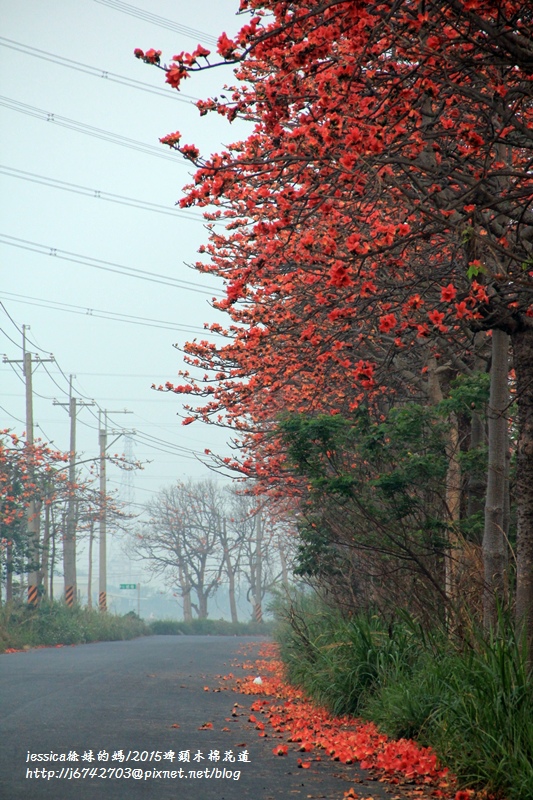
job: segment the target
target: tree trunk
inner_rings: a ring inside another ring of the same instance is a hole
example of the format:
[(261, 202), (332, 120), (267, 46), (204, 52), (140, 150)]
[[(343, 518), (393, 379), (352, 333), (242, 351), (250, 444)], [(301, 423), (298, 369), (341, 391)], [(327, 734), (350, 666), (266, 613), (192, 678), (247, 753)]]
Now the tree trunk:
[(254, 610), (253, 615), (256, 622), (263, 622), (262, 609), (262, 595), (263, 591), (262, 582), (262, 549), (263, 529), (260, 511), (256, 516), (256, 528), (255, 571), (255, 578), (253, 590), (253, 594)]
[[(473, 470), (470, 474), (468, 480), (466, 513), (468, 517), (484, 512), (487, 482), (484, 468), (483, 471)], [(473, 411), (470, 426), (470, 449), (473, 453), (480, 448), (486, 441), (487, 435), (482, 417), (478, 411)], [(484, 371), (486, 367), (486, 359), (481, 358), (480, 349), (485, 350), (486, 335), (485, 331), (477, 331), (475, 338), (475, 345), (477, 352), (474, 368), (476, 372)]]
[(287, 561), (286, 550), (280, 536), (278, 539), (278, 546), (280, 559), (282, 578), (282, 584), (285, 589), (288, 589), (289, 585), (289, 579)]
[(449, 436), (446, 446), (446, 452), (448, 464), (446, 479), (446, 503), (448, 514), (448, 551), (446, 561), (446, 594), (456, 608), (459, 602), (458, 591), (458, 574), (460, 561), (463, 557), (463, 539), (459, 536), (458, 527), (460, 520), (461, 494), (461, 466), (459, 460), (459, 428), (456, 413), (451, 413), (448, 418), (449, 426)]
[(52, 521), (52, 544), (50, 560), (49, 567), (49, 596), (50, 600), (54, 600), (54, 572), (56, 561), (57, 537), (58, 528), (53, 519)]
[(42, 581), (41, 581), (44, 591), (44, 596), (48, 595), (49, 571), (49, 564), (50, 546), (51, 530), (50, 507), (47, 502), (45, 506), (44, 525), (44, 530), (42, 548), (43, 546), (42, 559)]
[(527, 642), (529, 663), (533, 666), (533, 326), (524, 327), (512, 334), (512, 340), (517, 393), (519, 434), (517, 452), (517, 482), (516, 491), (518, 500), (517, 513), (517, 541), (516, 554), (517, 562), (516, 617), (518, 629), (523, 631)]
[(509, 402), (508, 379), (508, 360), (509, 338), (505, 332), (495, 329), (492, 333), (492, 356), (490, 394), (488, 412), (488, 434), (489, 446), (487, 488), (485, 508), (485, 521), (482, 547), (484, 570), (483, 615), (484, 628), (488, 630), (497, 624), (497, 603), (504, 604), (505, 570), (505, 547), (504, 526), (507, 448), (508, 431), (507, 410)]
[[(475, 470), (470, 472), (468, 479), (467, 515), (469, 517), (477, 513), (484, 511), (484, 502), (486, 494), (486, 485), (485, 478)], [(470, 439), (470, 451), (475, 452), (482, 446), (486, 438), (484, 424), (480, 414), (474, 411), (471, 418)]]
[(228, 578), (228, 588), (231, 619), (232, 623), (238, 623), (238, 617), (235, 593), (235, 574), (231, 560), (227, 538), (227, 531), (226, 520), (224, 517), (222, 526), (223, 538), (224, 556), (226, 567), (226, 571)]
[(204, 591), (199, 590), (197, 591), (198, 599), (198, 615), (199, 619), (207, 619), (208, 615), (208, 593)]
[(192, 607), (191, 592), (190, 588), (187, 588), (182, 595), (183, 599), (183, 614), (184, 622), (192, 622), (193, 618)]
[[(448, 516), (447, 548), (444, 561), (445, 573), (445, 593), (449, 602), (446, 614), (448, 625), (453, 626), (453, 614), (457, 614), (459, 606), (457, 592), (457, 575), (460, 562), (464, 559), (463, 548), (463, 540), (458, 534), (458, 524), (460, 520), (461, 492), (461, 468), (459, 460), (459, 454), (460, 450), (458, 421), (455, 413), (451, 413), (448, 418), (450, 433), (446, 446), (447, 468), (445, 497)], [(428, 390), (430, 402), (435, 406), (443, 400), (443, 394), (437, 373), (437, 362), (433, 355), (428, 358)]]
[(12, 543), (13, 542), (9, 541), (6, 547), (6, 603), (10, 603), (13, 599), (13, 574), (12, 551)]
[[(470, 469), (467, 484), (467, 504), (466, 513), (468, 517), (484, 513), (484, 509), (486, 493), (486, 470), (475, 470)], [(487, 431), (480, 411), (474, 410), (471, 417), (469, 450), (475, 453), (487, 442)], [(474, 373), (487, 372), (487, 333), (483, 331), (477, 331), (474, 338), (474, 348), (475, 354)], [(481, 540), (476, 543), (481, 544)]]

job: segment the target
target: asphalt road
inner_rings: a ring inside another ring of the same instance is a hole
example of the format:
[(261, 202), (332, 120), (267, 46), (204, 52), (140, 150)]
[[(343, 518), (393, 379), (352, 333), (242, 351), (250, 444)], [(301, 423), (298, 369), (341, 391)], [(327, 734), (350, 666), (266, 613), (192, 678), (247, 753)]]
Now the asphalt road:
[[(327, 798), (341, 800), (350, 786), (356, 786), (359, 797), (377, 800), (399, 795), (365, 776), (365, 785), (353, 783), (362, 777), (355, 766), (346, 767), (327, 760), (316, 762), (309, 770), (298, 769), (295, 749), (286, 757), (273, 756), (272, 749), (281, 740), (261, 737), (248, 720), (253, 699), (228, 691), (211, 691), (221, 685), (220, 676), (231, 672), (238, 677), (248, 673), (236, 664), (243, 662), (242, 648), (261, 641), (257, 637), (155, 636), (124, 642), (109, 642), (70, 647), (37, 649), (22, 653), (0, 655), (0, 799), (35, 798), (39, 800), (132, 800), (139, 798), (186, 800), (281, 800), (287, 798)], [(32, 760), (32, 754), (42, 756), (50, 753), (71, 755), (69, 761)], [(92, 750), (93, 761), (83, 758)], [(194, 760), (199, 750), (204, 759)]]

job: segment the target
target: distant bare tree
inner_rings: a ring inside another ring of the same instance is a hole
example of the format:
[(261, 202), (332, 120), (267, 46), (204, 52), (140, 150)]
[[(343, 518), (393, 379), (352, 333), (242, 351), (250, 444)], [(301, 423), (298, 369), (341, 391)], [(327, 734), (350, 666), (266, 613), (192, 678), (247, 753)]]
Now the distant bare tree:
[(233, 492), (230, 504), (230, 524), (234, 538), (238, 543), (238, 554), (239, 576), (245, 578), (247, 586), (247, 598), (252, 607), (252, 618), (258, 621), (262, 620), (264, 599), (274, 586), (283, 583), (288, 583), (288, 555), (290, 548), (289, 535), (286, 524), (278, 518), (264, 501), (252, 495)]
[(212, 480), (189, 482), (179, 482), (160, 491), (154, 500), (147, 505), (150, 519), (136, 535), (134, 548), (139, 555), (146, 559), (153, 574), (162, 575), (183, 599), (184, 621), (193, 620), (193, 610), (198, 618), (206, 618), (208, 614), (208, 600), (219, 588), (225, 569), (225, 556), (222, 542), (224, 495)]

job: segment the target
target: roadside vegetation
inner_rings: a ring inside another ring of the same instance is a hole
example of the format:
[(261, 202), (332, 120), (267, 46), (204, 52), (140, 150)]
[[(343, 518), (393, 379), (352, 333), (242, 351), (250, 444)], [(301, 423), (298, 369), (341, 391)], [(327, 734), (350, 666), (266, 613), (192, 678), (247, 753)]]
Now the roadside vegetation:
[(271, 634), (273, 627), (271, 622), (231, 622), (226, 619), (196, 619), (186, 622), (178, 620), (155, 620), (149, 624), (151, 634), (168, 635), (214, 635), (237, 636), (251, 635), (267, 636)]
[(368, 613), (346, 617), (314, 596), (303, 593), (287, 601), (278, 601), (276, 611), (279, 622), (276, 634), (289, 683), (302, 689), (316, 703), (338, 716), (347, 715), (372, 721), (391, 738), (415, 739), (420, 745), (433, 747), (441, 763), (457, 775), (460, 785), (485, 790), (507, 800), (522, 800), (533, 795), (533, 694), (531, 690), (531, 673), (526, 666), (526, 650), (502, 615), (500, 631), (488, 636), (473, 628), (457, 640), (445, 635), (442, 629), (425, 630), (406, 614), (388, 622), (381, 616)]
[(103, 614), (98, 611), (79, 606), (69, 607), (63, 602), (44, 601), (35, 607), (22, 603), (13, 603), (0, 606), (0, 653), (40, 646), (83, 644), (98, 641), (108, 641), (132, 639), (141, 636), (157, 634), (172, 635), (270, 635), (273, 625), (268, 622), (232, 623), (226, 620), (198, 619), (188, 622), (176, 620), (155, 620), (148, 625), (133, 612), (122, 615), (108, 613)]
[(149, 627), (132, 612), (122, 616), (108, 613), (103, 615), (98, 611), (78, 606), (70, 608), (62, 602), (43, 601), (36, 607), (20, 603), (6, 604), (0, 608), (0, 653), (12, 649), (26, 649), (42, 645), (48, 646), (80, 644), (98, 641), (126, 640), (150, 633)]

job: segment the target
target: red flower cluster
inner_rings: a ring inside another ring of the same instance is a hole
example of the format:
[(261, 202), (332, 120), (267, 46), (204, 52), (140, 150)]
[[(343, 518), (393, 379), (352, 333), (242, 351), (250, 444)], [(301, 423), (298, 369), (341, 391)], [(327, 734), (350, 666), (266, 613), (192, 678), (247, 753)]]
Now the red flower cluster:
[(141, 59), (146, 63), (151, 64), (160, 64), (161, 51), (151, 48), (145, 52), (139, 48), (135, 48), (134, 53), (135, 57)]
[[(412, 740), (391, 740), (372, 723), (366, 723), (347, 717), (333, 717), (324, 709), (318, 708), (298, 690), (286, 683), (283, 678), (283, 665), (279, 660), (276, 645), (265, 645), (261, 650), (262, 657), (253, 664), (244, 664), (245, 668), (253, 668), (254, 672), (242, 680), (236, 680), (236, 690), (244, 694), (263, 695), (251, 705), (252, 714), (248, 720), (254, 724), (261, 737), (265, 736), (264, 726), (254, 714), (261, 714), (274, 730), (295, 746), (296, 751), (310, 753), (305, 763), (310, 764), (314, 760), (319, 760), (321, 756), (313, 756), (312, 752), (318, 750), (335, 760), (345, 764), (360, 762), (361, 768), (376, 771), (387, 781), (394, 784), (401, 781), (433, 787), (435, 797), (463, 800), (470, 800), (472, 794), (468, 792), (452, 792), (453, 778), (439, 764), (436, 754), (429, 748), (420, 746)], [(285, 756), (289, 754), (289, 745), (279, 744), (272, 751), (274, 755)], [(254, 682), (257, 674), (262, 676), (261, 685)]]

